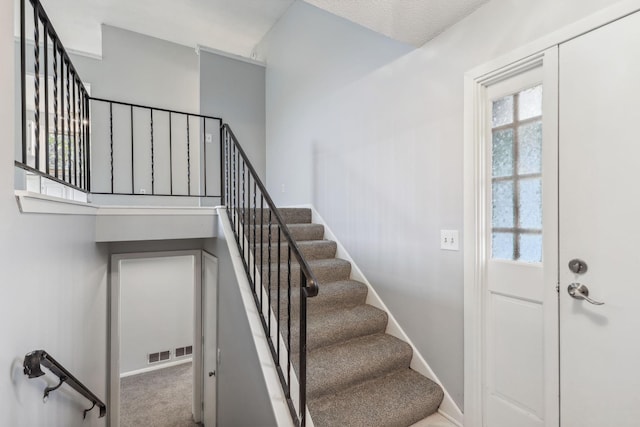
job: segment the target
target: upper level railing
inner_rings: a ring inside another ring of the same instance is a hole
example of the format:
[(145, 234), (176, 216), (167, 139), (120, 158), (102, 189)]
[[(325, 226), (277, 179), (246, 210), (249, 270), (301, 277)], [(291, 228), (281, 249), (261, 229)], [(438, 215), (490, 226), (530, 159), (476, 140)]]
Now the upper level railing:
[(31, 378), (36, 378), (45, 375), (40, 366), (45, 367), (58, 377), (59, 383), (55, 386), (45, 388), (43, 398), (45, 403), (48, 398), (49, 394), (59, 388), (65, 383), (86, 398), (92, 403), (91, 407), (83, 411), (83, 418), (86, 418), (87, 413), (97, 406), (99, 409), (99, 417), (105, 416), (106, 412), (106, 405), (89, 389), (50, 355), (45, 350), (37, 350), (26, 354), (23, 362), (24, 374)]
[(90, 97), (92, 146), (94, 161), (92, 169), (92, 194), (210, 197), (221, 197), (220, 159), (221, 155), (220, 134), (222, 118), (99, 98)]
[[(82, 192), (87, 192), (91, 190), (89, 114), (89, 95), (39, 0), (29, 0), (29, 9), (25, 0), (20, 1), (21, 28), (20, 56), (21, 68), (21, 102), (22, 106), (21, 119), (22, 132), (20, 160), (16, 160), (16, 165), (35, 174), (44, 175), (53, 181), (62, 183)], [(32, 55), (27, 55), (28, 46), (26, 34), (28, 25), (33, 32), (33, 46)], [(33, 96), (26, 95), (33, 90)]]
[(247, 277), (251, 285), (254, 297), (292, 416), (297, 425), (304, 426), (306, 422), (307, 298), (318, 295), (318, 282), (273, 201), (229, 126), (224, 124), (222, 128), (222, 139), (224, 166), (223, 202), (232, 225)]

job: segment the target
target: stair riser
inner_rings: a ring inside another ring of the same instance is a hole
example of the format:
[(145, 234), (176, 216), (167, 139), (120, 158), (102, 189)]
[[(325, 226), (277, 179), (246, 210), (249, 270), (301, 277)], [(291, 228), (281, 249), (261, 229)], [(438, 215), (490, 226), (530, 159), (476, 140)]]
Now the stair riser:
[[(336, 251), (336, 243), (329, 241), (318, 241), (307, 244), (298, 244), (299, 249), (306, 260), (329, 259), (335, 257)], [(278, 246), (276, 242), (270, 246), (267, 244), (263, 244), (261, 248), (256, 248), (256, 258), (258, 263), (278, 262)], [(280, 243), (280, 256), (279, 260), (282, 262), (286, 261), (288, 256), (288, 244)], [(294, 257), (292, 252), (292, 257)]]
[[(324, 235), (324, 228), (322, 225), (314, 224), (309, 224), (307, 225), (299, 225), (289, 227), (290, 234), (295, 241), (323, 240)], [(255, 228), (255, 237), (256, 243), (261, 244), (268, 243), (270, 238), (272, 243), (276, 243), (278, 240), (278, 227), (274, 225), (271, 226), (271, 234), (269, 234), (269, 227), (264, 225), (264, 227), (257, 225)], [(247, 234), (249, 241), (253, 242), (254, 236), (253, 232), (254, 228), (252, 224), (248, 229)], [(282, 233), (279, 240), (284, 244), (287, 241)]]
[[(334, 344), (363, 336), (381, 333), (385, 331), (388, 319), (386, 313), (381, 312), (379, 316), (362, 323), (349, 325), (338, 330), (331, 330), (315, 331), (313, 324), (308, 322), (307, 327), (307, 351)], [(299, 329), (299, 319), (292, 319), (292, 353), (299, 353), (299, 343), (298, 339)], [(283, 329), (283, 335), (286, 340), (286, 330)], [(283, 325), (286, 325), (286, 315), (284, 315), (284, 321)]]
[[(298, 264), (291, 263), (290, 271), (287, 264), (280, 264), (280, 279), (278, 282), (278, 264), (271, 264), (271, 280), (269, 281), (269, 264), (263, 266), (262, 275), (262, 280), (265, 286), (269, 283), (273, 286), (278, 283), (283, 288), (287, 288), (290, 282), (292, 287), (296, 288), (300, 286), (301, 280), (300, 268)], [(336, 266), (327, 267), (323, 266), (312, 267), (312, 271), (319, 283), (319, 284), (339, 281), (349, 279), (351, 271), (351, 267), (349, 263), (346, 263)]]
[[(312, 214), (310, 209), (300, 208), (285, 208), (283, 209), (279, 209), (279, 214), (286, 224), (300, 224), (311, 223)], [(239, 210), (239, 214), (244, 223), (253, 224), (255, 219), (256, 224), (269, 224), (269, 209), (262, 209), (264, 210), (259, 209), (250, 209), (245, 212), (243, 210)], [(276, 223), (277, 221), (275, 215), (271, 213), (271, 222)]]
[[(321, 287), (319, 295), (315, 297), (307, 299), (307, 310), (309, 315), (330, 309), (335, 310), (345, 308), (350, 308), (365, 303), (367, 294), (366, 290), (363, 292), (359, 289), (353, 291), (346, 294), (323, 296), (323, 288)], [(297, 288), (292, 293), (292, 304), (291, 312), (293, 318), (299, 319), (299, 295)], [(281, 290), (280, 301), (281, 312), (286, 309), (288, 301), (287, 294)], [(277, 290), (272, 290), (272, 305), (275, 313), (277, 305)]]

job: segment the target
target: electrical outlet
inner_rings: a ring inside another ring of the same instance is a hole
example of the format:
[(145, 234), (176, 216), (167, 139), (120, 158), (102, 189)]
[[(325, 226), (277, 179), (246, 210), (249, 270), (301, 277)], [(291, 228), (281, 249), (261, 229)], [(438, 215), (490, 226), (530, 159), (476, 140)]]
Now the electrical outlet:
[(459, 251), (459, 234), (458, 230), (441, 230), (441, 249), (444, 250)]
[(211, 143), (212, 141), (212, 134), (207, 133), (205, 136), (205, 139), (206, 143)]
[(141, 188), (139, 192), (139, 193), (144, 195), (145, 193), (146, 195), (146, 189), (142, 188)]
[(281, 192), (284, 193), (285, 193), (285, 184), (282, 184), (281, 187)]

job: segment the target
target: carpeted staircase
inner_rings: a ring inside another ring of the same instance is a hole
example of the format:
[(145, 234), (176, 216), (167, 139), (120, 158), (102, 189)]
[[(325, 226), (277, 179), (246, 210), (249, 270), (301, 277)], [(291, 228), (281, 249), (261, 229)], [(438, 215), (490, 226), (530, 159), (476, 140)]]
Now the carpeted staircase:
[[(443, 397), (443, 391), (437, 384), (409, 368), (413, 350), (407, 343), (385, 333), (388, 318), (386, 312), (365, 303), (368, 290), (365, 284), (350, 279), (352, 265), (347, 261), (336, 258), (336, 242), (324, 240), (324, 226), (311, 223), (311, 209), (288, 208), (278, 210), (318, 280), (320, 289), (318, 296), (308, 299), (307, 364), (307, 385), (308, 407), (316, 427), (348, 426), (352, 427), (409, 426), (437, 411)], [(262, 244), (256, 247), (256, 260), (263, 263), (262, 280), (266, 287), (269, 282), (266, 265), (270, 254), (272, 277), (272, 307), (277, 307), (277, 285), (278, 235), (276, 226), (269, 227), (264, 213), (257, 220), (256, 230), (258, 243), (262, 234)], [(280, 295), (281, 307), (286, 307), (287, 291), (287, 247), (284, 243), (280, 249)], [(298, 292), (296, 288), (292, 295), (292, 334), (291, 350), (297, 362), (299, 346), (296, 341), (299, 315)], [(294, 286), (299, 286), (299, 267), (292, 258), (291, 279)], [(254, 232), (253, 219), (249, 214), (245, 219), (249, 236)], [(286, 322), (286, 308), (279, 317)], [(270, 248), (267, 243), (270, 237), (272, 244)], [(286, 341), (287, 332), (282, 330)]]

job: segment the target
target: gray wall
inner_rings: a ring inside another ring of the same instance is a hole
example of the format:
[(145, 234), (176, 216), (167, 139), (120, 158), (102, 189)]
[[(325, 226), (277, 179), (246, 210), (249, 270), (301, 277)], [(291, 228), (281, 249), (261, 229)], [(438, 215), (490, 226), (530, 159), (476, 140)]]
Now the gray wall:
[[(90, 84), (91, 94), (96, 97), (192, 113), (199, 113), (199, 68), (198, 57), (194, 49), (107, 25), (102, 25), (103, 56), (101, 60), (71, 54), (74, 64), (83, 81)], [(200, 155), (202, 139), (202, 121), (194, 117), (190, 118), (189, 148), (190, 166), (187, 165), (187, 116), (173, 114), (171, 132), (172, 139), (171, 158), (169, 147), (169, 114), (155, 111), (154, 118), (154, 184), (156, 193), (165, 194), (172, 190), (169, 170), (173, 170), (173, 192), (183, 194), (188, 194), (187, 169), (191, 170), (191, 190), (193, 194), (200, 192)], [(94, 192), (110, 191), (110, 128), (108, 103), (92, 102), (92, 180)], [(131, 192), (131, 134), (130, 111), (128, 107), (113, 105), (114, 162), (115, 174), (114, 188), (116, 192)], [(135, 191), (140, 192), (143, 188), (148, 195), (152, 192), (151, 166), (151, 135), (149, 110), (134, 108), (134, 125)]]
[(218, 324), (217, 339), (221, 354), (217, 377), (217, 423), (218, 427), (253, 426), (268, 427), (277, 425), (269, 399), (268, 393), (247, 318), (242, 301), (225, 236), (205, 241), (205, 249), (217, 257), (219, 262), (218, 293)]
[[(182, 359), (176, 359), (175, 348), (194, 345), (194, 256), (176, 256), (171, 257), (128, 259), (121, 261), (120, 270), (120, 370), (122, 374)], [(165, 362), (159, 362), (150, 366), (147, 359), (148, 354), (166, 350), (171, 351), (171, 358)]]
[(49, 383), (54, 383), (54, 376), (48, 374), (44, 377), (29, 380), (22, 372), (22, 360), (27, 352), (38, 349), (46, 349), (100, 397), (106, 399), (106, 341), (107, 253), (104, 247), (96, 245), (93, 241), (96, 220), (92, 217), (53, 215), (21, 214), (15, 201), (13, 183), (13, 144), (9, 142), (20, 129), (14, 129), (14, 89), (14, 73), (13, 0), (0, 0), (0, 94), (0, 135), (3, 142), (0, 146), (0, 268), (2, 279), (0, 287), (0, 335), (2, 339), (0, 389), (0, 426), (105, 426), (105, 418), (98, 420), (95, 409), (82, 421), (82, 410), (87, 408), (87, 401), (64, 386), (53, 394), (45, 405), (42, 401), (43, 388)]
[[(203, 115), (222, 117), (230, 126), (260, 177), (265, 180), (265, 70), (264, 66), (215, 54), (201, 49), (200, 54), (200, 110)], [(210, 162), (219, 162), (219, 147), (217, 151), (208, 149), (207, 156)], [(219, 176), (212, 176), (208, 178), (208, 185), (219, 186)], [(206, 144), (209, 146), (220, 147), (216, 144)]]
[(258, 47), (267, 64), (267, 184), (279, 205), (312, 203), (344, 244), (458, 404), (463, 406), (463, 253), (439, 250), (439, 229), (463, 229), (463, 75), (468, 70), (611, 4), (611, 0), (493, 0), (430, 42), (411, 52), (405, 47), (302, 2), (295, 2)]

